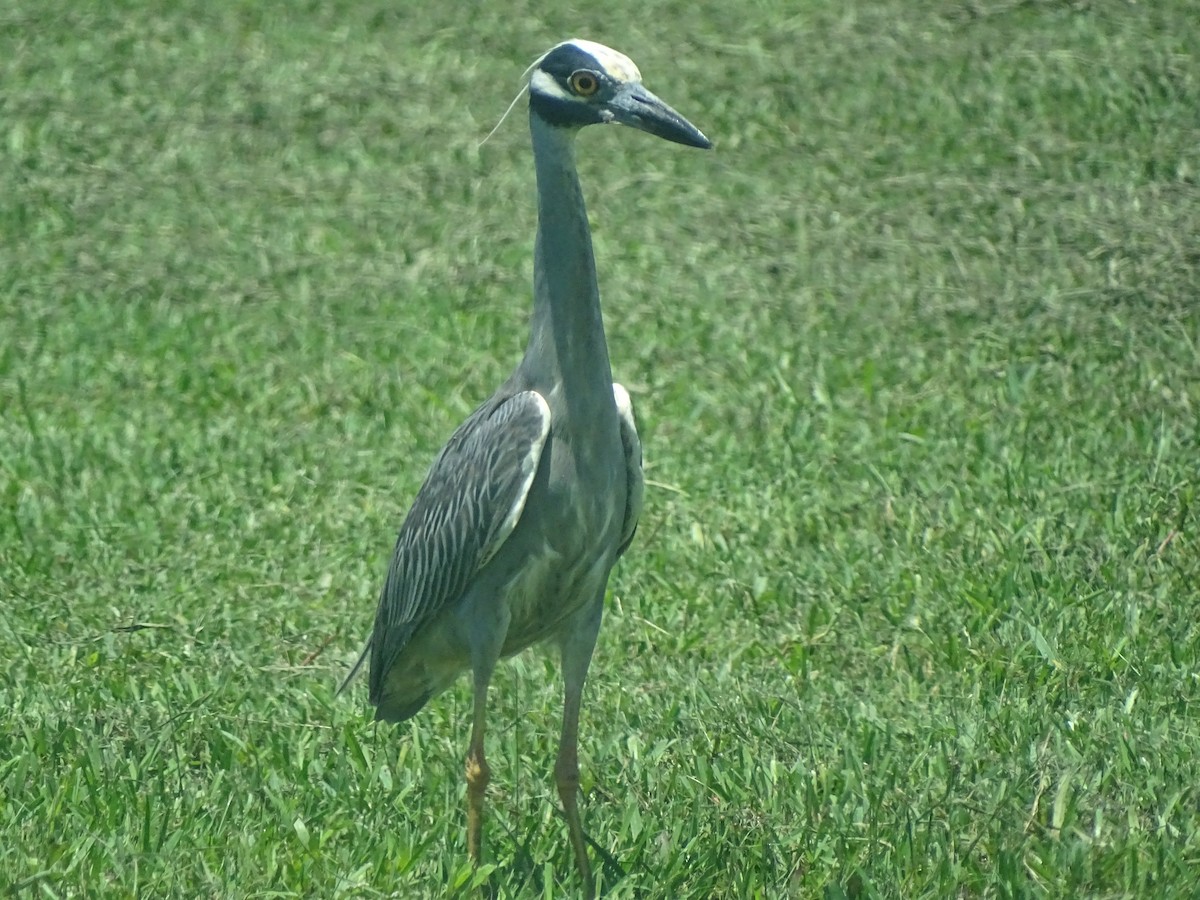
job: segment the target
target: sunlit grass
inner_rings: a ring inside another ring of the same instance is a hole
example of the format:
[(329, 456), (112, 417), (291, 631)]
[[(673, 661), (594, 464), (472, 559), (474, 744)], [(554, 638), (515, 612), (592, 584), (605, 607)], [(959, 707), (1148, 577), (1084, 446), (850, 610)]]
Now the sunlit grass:
[(1200, 860), (1200, 590), (1195, 511), (1200, 453), (1200, 123), (1200, 38), (1189, 3), (898, 3), (620, 4), (533, 14), (498, 8), (181, 4), (170, 13), (131, 1), (119, 5), (20, 2), (0, 17), (0, 709), (0, 884), (21, 896), (445, 896), (486, 880), (500, 896), (570, 896), (579, 891), (551, 778), (561, 699), (554, 657), (534, 651), (505, 666), (494, 681), (490, 744), (495, 779), (486, 831), (493, 868), (473, 875), (466, 863), (461, 777), (470, 689), (463, 683), (401, 729), (371, 726), (362, 693), (335, 702), (332, 692), (365, 638), (394, 532), (437, 446), (513, 366), (524, 345), (533, 234), (532, 174), (522, 116), (479, 148), (531, 58), (565, 35), (584, 34), (629, 52), (653, 88), (716, 140), (706, 155), (610, 128), (580, 138), (615, 374), (634, 391), (651, 484), (636, 546), (618, 570), (586, 697), (582, 743), (585, 823), (608, 897), (1190, 896)]

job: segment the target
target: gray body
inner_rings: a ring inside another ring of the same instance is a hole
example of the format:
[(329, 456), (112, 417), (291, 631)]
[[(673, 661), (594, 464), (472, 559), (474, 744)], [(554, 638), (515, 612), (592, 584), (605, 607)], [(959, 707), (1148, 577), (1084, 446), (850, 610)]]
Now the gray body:
[(369, 687), (378, 720), (405, 721), (469, 668), (474, 684), (471, 740), (467, 756), (468, 852), (476, 865), (481, 859), (483, 798), (490, 776), (484, 752), (487, 687), (497, 661), (542, 640), (554, 640), (561, 649), (564, 689), (563, 729), (554, 773), (586, 897), (594, 890), (577, 800), (579, 781), (577, 747), (581, 694), (599, 629), (609, 571), (634, 538), (644, 490), (640, 447), (628, 393), (612, 381), (586, 210), (574, 161), (574, 139), (582, 126), (621, 123), (691, 147), (712, 146), (698, 130), (642, 86), (636, 66), (624, 55), (591, 41), (573, 40), (555, 46), (529, 68), (530, 124), (537, 179), (538, 211), (531, 332), (524, 357), (511, 377), (455, 433), (434, 462), (400, 530), (369, 642), (343, 689), (369, 657)]
[(585, 208), (573, 160), (573, 134), (545, 124), (534, 114), (531, 120), (539, 196), (559, 199), (550, 207), (540, 202), (535, 258), (534, 312), (526, 355), (512, 376), (460, 427), (435, 462), (400, 533), (380, 605), (370, 649), (370, 691), (378, 719), (402, 722), (479, 661), (512, 655), (538, 641), (597, 631), (609, 572), (634, 535), (643, 491), (640, 445), (625, 390), (612, 382)]

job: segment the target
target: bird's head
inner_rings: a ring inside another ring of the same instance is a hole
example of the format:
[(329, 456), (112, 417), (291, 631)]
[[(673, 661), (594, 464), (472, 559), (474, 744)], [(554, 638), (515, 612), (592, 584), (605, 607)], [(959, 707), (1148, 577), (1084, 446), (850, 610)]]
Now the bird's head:
[(684, 145), (708, 149), (712, 144), (697, 128), (643, 86), (638, 68), (628, 57), (601, 44), (581, 39), (572, 39), (556, 45), (535, 62), (528, 71), (531, 110), (551, 125), (570, 128), (609, 123), (626, 125)]

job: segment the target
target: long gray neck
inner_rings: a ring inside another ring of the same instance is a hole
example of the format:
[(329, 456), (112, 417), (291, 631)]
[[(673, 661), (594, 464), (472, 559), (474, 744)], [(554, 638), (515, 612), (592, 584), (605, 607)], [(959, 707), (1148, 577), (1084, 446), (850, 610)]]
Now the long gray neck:
[(560, 390), (562, 399), (580, 416), (595, 413), (589, 407), (601, 402), (606, 408), (612, 406), (611, 372), (603, 326), (588, 219), (574, 159), (574, 129), (551, 126), (531, 110), (530, 123), (538, 192), (538, 218), (534, 263), (534, 305), (529, 343), (520, 369), (530, 387), (544, 391)]

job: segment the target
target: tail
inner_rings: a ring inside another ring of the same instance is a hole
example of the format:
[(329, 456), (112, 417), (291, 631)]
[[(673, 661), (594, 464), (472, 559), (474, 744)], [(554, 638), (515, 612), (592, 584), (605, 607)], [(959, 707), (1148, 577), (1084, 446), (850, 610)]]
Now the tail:
[(341, 696), (346, 690), (363, 668), (372, 648), (372, 639), (369, 639), (364, 649), (356, 662), (337, 690), (334, 696)]

